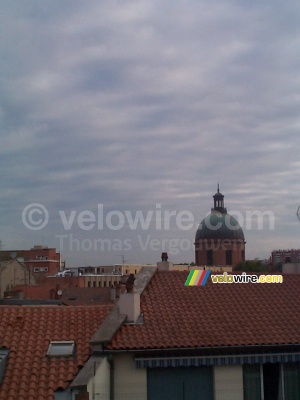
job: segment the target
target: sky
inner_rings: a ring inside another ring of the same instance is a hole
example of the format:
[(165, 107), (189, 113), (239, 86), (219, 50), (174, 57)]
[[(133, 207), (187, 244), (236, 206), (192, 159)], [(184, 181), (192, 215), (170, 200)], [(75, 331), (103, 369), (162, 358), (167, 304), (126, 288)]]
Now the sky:
[(211, 209), (218, 182), (228, 211), (237, 218), (244, 231), (247, 259), (268, 258), (273, 249), (299, 248), (300, 223), (296, 214), (300, 201), (300, 142), (299, 138), (300, 122), (300, 4), (298, 0), (277, 1), (255, 0), (123, 1), (29, 0), (25, 2), (0, 0), (0, 144), (1, 187), (0, 237), (2, 250), (28, 249), (36, 245), (56, 247), (69, 267), (126, 263), (156, 263), (164, 250), (168, 252), (170, 261), (177, 263), (194, 261), (194, 239), (198, 225)]

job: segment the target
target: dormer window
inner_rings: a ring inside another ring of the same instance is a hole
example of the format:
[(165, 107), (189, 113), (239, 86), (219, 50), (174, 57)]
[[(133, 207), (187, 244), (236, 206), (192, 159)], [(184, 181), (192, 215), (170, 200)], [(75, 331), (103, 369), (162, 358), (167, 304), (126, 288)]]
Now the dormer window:
[(51, 341), (48, 348), (47, 355), (50, 356), (70, 356), (74, 355), (75, 349), (75, 342), (73, 341)]

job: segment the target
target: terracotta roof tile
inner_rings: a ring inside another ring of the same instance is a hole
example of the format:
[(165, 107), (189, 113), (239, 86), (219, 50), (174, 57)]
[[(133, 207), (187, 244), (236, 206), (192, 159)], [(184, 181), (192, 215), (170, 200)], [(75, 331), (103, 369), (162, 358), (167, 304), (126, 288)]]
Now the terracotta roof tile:
[(300, 313), (300, 275), (284, 275), (282, 284), (214, 284), (209, 281), (202, 287), (184, 286), (188, 272), (168, 271), (158, 271), (154, 276), (141, 297), (141, 310), (144, 315), (144, 325), (124, 325), (117, 333), (108, 347), (112, 349), (133, 349), (182, 348), (230, 346), (236, 346), (286, 344), (300, 344), (300, 331), (299, 327)]
[[(31, 399), (54, 400), (54, 391), (59, 388), (65, 389), (78, 373), (80, 368), (87, 360), (91, 352), (89, 341), (111, 309), (111, 306), (73, 306), (65, 307), (49, 306), (45, 307), (39, 306), (24, 306), (20, 307), (12, 306), (0, 306), (0, 348), (5, 347), (10, 350), (5, 375), (0, 388), (0, 400), (27, 400)], [(47, 352), (50, 340), (75, 340), (75, 357), (48, 357)]]

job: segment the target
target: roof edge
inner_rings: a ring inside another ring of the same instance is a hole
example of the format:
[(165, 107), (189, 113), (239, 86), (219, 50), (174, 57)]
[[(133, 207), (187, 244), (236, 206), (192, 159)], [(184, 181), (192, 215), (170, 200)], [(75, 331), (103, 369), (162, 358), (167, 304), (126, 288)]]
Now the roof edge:
[(118, 330), (126, 319), (127, 316), (123, 314), (119, 314), (118, 306), (116, 305), (102, 323), (96, 332), (91, 339), (90, 343), (92, 346), (106, 343), (112, 340), (113, 337)]
[(149, 283), (157, 270), (157, 268), (149, 267), (142, 267), (138, 274), (137, 274), (136, 278), (134, 282), (134, 293), (142, 294), (142, 293)]

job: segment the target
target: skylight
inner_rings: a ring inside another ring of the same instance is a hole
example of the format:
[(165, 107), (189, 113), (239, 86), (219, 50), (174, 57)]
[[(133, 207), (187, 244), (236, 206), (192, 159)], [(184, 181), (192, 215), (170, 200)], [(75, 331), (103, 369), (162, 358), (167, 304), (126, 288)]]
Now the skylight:
[(73, 341), (51, 341), (49, 345), (47, 355), (52, 356), (70, 356), (74, 354), (75, 346), (75, 342)]

